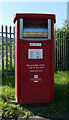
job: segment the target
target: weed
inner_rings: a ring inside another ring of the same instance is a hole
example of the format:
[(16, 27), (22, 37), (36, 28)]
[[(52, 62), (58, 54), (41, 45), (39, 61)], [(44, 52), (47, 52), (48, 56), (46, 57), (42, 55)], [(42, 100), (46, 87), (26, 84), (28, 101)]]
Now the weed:
[(67, 94), (67, 89), (68, 91), (67, 85), (68, 87), (67, 82), (67, 71), (57, 71), (54, 75), (54, 102), (47, 105), (47, 104), (43, 106), (44, 105), (39, 104), (41, 105), (33, 107), (32, 105), (27, 105), (11, 104), (8, 103), (8, 99), (14, 99), (15, 97), (15, 77), (13, 76), (8, 75), (3, 76), (2, 85), (2, 96), (3, 100), (2, 105), (2, 113), (4, 118), (14, 118), (20, 116), (24, 118), (28, 118), (30, 116), (38, 114), (40, 115), (40, 114), (48, 116), (53, 115), (63, 115), (68, 114), (67, 103), (69, 106), (69, 96)]

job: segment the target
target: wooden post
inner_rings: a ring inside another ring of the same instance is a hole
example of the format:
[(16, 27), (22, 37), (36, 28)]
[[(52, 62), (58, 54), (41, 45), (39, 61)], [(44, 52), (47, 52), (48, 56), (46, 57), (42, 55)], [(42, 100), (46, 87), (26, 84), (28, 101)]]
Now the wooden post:
[(59, 61), (59, 71), (60, 69), (60, 31), (59, 34), (59, 59), (58, 57)]
[(65, 34), (65, 71), (66, 69), (66, 32)]
[(8, 45), (7, 32), (7, 26), (5, 26), (6, 38), (6, 72), (8, 75)]
[(58, 69), (58, 32), (57, 34), (57, 71)]
[(2, 74), (4, 74), (4, 47), (3, 34), (3, 24), (1, 28), (2, 34)]
[(64, 69), (64, 61), (65, 63), (64, 59), (65, 55), (64, 54), (64, 32), (63, 35), (63, 71)]
[(15, 27), (13, 27), (14, 37), (14, 75), (15, 73)]
[(54, 66), (56, 72), (56, 32), (54, 30)]
[(10, 74), (12, 74), (12, 48), (11, 37), (11, 25), (10, 27)]

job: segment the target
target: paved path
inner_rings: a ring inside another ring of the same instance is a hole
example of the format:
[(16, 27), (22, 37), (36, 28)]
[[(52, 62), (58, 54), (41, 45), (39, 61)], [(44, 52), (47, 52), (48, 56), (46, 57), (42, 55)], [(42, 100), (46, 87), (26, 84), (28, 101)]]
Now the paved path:
[[(20, 118), (20, 117), (17, 119), (16, 120), (69, 120), (69, 115), (67, 116), (62, 116), (64, 117), (61, 116), (49, 117), (50, 118), (46, 117), (41, 117), (36, 115), (36, 116), (28, 118)], [(3, 119), (2, 119), (1, 114), (0, 116), (0, 120), (3, 120), (5, 120)], [(11, 119), (11, 120), (15, 120), (15, 119)], [(8, 120), (10, 119), (6, 119), (7, 120)]]

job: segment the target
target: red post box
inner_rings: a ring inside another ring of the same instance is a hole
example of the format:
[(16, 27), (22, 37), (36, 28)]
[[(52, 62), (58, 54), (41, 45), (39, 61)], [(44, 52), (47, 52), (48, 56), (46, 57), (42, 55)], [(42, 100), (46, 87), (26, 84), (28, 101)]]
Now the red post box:
[(15, 91), (16, 99), (18, 103), (28, 104), (41, 103), (46, 103), (53, 102), (54, 96), (54, 31), (55, 15), (53, 14), (22, 14), (18, 13), (14, 15), (15, 31)]

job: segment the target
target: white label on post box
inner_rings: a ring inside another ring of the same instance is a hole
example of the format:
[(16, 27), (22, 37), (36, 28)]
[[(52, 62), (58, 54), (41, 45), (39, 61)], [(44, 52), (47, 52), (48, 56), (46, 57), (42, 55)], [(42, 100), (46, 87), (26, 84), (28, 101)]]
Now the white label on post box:
[(38, 75), (34, 75), (34, 78), (38, 78)]
[(43, 49), (28, 49), (28, 59), (43, 59)]
[(35, 81), (33, 82), (37, 82), (39, 81)]
[(30, 46), (42, 46), (42, 44), (40, 43), (30, 43)]

